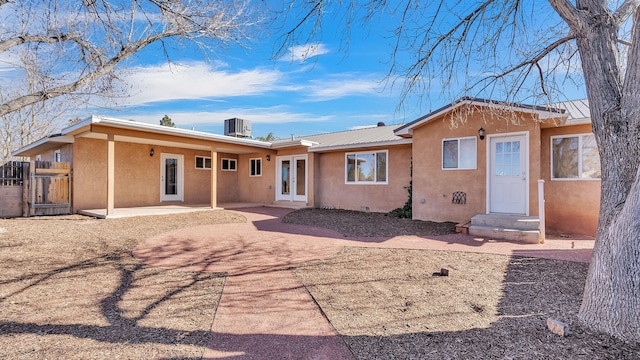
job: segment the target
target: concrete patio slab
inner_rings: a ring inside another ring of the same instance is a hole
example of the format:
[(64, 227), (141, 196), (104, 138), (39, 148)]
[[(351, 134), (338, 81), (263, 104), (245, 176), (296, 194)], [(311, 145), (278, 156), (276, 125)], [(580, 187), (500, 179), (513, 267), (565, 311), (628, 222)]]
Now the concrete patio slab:
[(112, 214), (107, 214), (106, 209), (91, 209), (78, 211), (80, 214), (101, 219), (143, 216), (164, 215), (193, 212), (198, 211), (219, 210), (223, 209), (228, 210), (233, 210), (247, 208), (272, 207), (293, 210), (307, 208), (309, 207), (304, 203), (292, 202), (284, 202), (281, 201), (270, 204), (266, 204), (249, 202), (240, 202), (218, 203), (216, 208), (206, 204), (180, 205), (171, 204), (155, 206), (120, 208), (115, 208)]

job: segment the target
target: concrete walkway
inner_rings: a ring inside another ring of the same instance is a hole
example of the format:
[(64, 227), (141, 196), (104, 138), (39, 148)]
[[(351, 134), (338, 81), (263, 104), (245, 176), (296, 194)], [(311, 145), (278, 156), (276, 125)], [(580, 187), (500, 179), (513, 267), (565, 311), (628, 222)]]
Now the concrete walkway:
[(585, 262), (589, 261), (594, 240), (587, 238), (555, 238), (548, 236), (545, 244), (525, 244), (487, 239), (480, 239), (461, 234), (431, 237), (403, 236), (391, 238), (347, 238), (331, 230), (281, 223), (282, 217), (292, 210), (263, 207), (237, 210), (247, 218), (247, 223), (206, 225), (172, 231), (147, 240), (134, 249), (134, 256), (145, 263), (156, 266), (193, 271), (225, 272), (227, 279), (213, 323), (213, 337), (204, 355), (205, 359), (349, 359), (354, 358), (301, 282), (296, 278), (291, 269), (300, 264), (332, 256), (346, 246), (462, 251), (527, 256)]

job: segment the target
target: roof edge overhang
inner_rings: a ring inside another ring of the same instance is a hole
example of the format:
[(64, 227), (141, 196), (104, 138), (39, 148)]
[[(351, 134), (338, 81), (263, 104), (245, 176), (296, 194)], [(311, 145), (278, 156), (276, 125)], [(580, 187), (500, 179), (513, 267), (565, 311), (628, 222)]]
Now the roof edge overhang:
[(67, 143), (74, 143), (77, 136), (83, 136), (92, 132), (91, 125), (99, 125), (108, 127), (139, 131), (143, 132), (178, 136), (182, 138), (203, 140), (268, 149), (272, 149), (272, 143), (249, 139), (239, 138), (203, 132), (143, 123), (131, 120), (125, 120), (93, 115), (62, 129), (60, 133), (43, 138), (17, 150), (11, 153), (14, 156), (34, 156), (43, 152)]
[(368, 148), (379, 147), (392, 146), (412, 144), (412, 139), (403, 138), (403, 139), (394, 140), (388, 141), (372, 142), (356, 144), (339, 145), (331, 146), (327, 146), (311, 147), (308, 152), (325, 152), (345, 150), (356, 149)]
[(319, 143), (308, 140), (302, 139), (298, 139), (296, 140), (292, 140), (284, 142), (275, 143), (271, 143), (271, 147), (275, 149), (279, 149), (283, 148), (294, 147), (300, 146), (311, 147), (315, 145), (318, 145)]
[(272, 148), (272, 143), (249, 139), (239, 138), (223, 135), (208, 133), (199, 131), (176, 128), (138, 122), (131, 120), (125, 120), (96, 116), (92, 116), (91, 124), (101, 125), (115, 128), (119, 128), (135, 130), (146, 132), (163, 134), (176, 135), (182, 137), (205, 140), (216, 141), (226, 143), (250, 146), (264, 148)]
[(568, 115), (565, 110), (549, 107), (503, 102), (478, 98), (464, 97), (402, 126), (394, 131), (394, 135), (405, 137), (412, 137), (414, 128), (430, 122), (441, 116), (462, 106), (480, 106), (492, 108), (498, 108), (502, 110), (508, 110), (532, 113), (537, 115), (540, 120), (560, 117), (565, 119)]
[(43, 152), (59, 146), (62, 144), (70, 144), (75, 142), (75, 138), (71, 136), (59, 134), (55, 134), (48, 137), (44, 138), (32, 143), (12, 152), (12, 156), (23, 157), (29, 157), (37, 155)]

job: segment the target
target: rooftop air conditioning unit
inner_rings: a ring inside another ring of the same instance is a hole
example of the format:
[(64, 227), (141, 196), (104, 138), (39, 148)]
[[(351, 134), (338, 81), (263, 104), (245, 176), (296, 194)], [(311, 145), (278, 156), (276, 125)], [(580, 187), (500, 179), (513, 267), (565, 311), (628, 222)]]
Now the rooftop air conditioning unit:
[(224, 134), (228, 136), (239, 137), (244, 138), (251, 137), (251, 121), (237, 118), (231, 118), (233, 119), (228, 119), (224, 121)]

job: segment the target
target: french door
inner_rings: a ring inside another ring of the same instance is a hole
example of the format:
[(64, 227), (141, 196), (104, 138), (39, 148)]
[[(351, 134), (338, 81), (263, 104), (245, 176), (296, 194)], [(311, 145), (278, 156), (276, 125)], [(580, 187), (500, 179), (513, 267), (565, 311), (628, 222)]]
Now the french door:
[(307, 155), (295, 155), (293, 156), (277, 157), (276, 184), (276, 200), (281, 201), (307, 202), (308, 180)]

